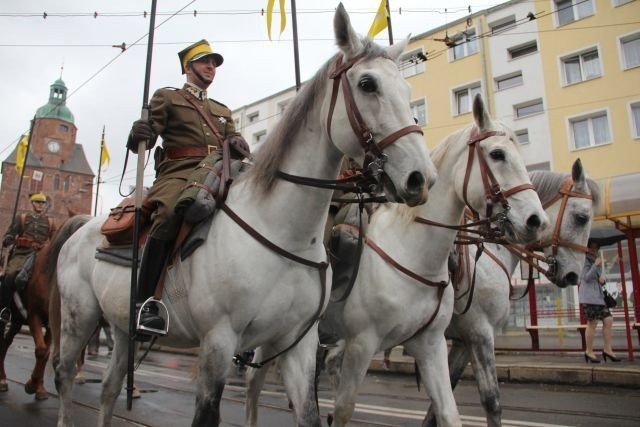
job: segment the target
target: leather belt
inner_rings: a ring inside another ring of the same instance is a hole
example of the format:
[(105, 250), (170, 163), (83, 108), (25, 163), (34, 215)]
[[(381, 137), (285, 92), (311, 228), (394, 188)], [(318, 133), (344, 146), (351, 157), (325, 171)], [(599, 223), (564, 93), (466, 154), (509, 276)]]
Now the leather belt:
[(171, 159), (190, 157), (204, 157), (213, 152), (217, 151), (218, 147), (215, 145), (208, 145), (206, 146), (192, 146), (173, 148), (165, 150), (165, 154), (166, 158)]

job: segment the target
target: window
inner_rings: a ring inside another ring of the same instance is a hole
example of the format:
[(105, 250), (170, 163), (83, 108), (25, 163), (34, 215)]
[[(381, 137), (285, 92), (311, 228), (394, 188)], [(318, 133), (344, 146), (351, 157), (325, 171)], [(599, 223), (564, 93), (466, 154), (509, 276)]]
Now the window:
[(266, 134), (267, 136), (266, 130), (264, 130), (253, 134), (253, 145), (256, 145), (261, 143), (265, 141), (266, 139)]
[(543, 103), (541, 99), (539, 99), (515, 106), (515, 114), (517, 118), (520, 118), (533, 115), (539, 113), (543, 111)]
[(519, 130), (515, 131), (518, 143), (523, 144), (527, 144), (530, 142), (529, 137), (528, 129), (521, 129), (523, 130)]
[(426, 109), (425, 99), (421, 99), (416, 101), (411, 102), (410, 106), (411, 106), (412, 113), (416, 121), (416, 124), (420, 126), (425, 126), (427, 122)]
[(491, 29), (491, 35), (496, 34), (500, 32), (505, 31), (515, 26), (515, 17), (516, 16), (512, 15), (494, 22), (488, 24)]
[(613, 3), (615, 7), (617, 7), (631, 2), (635, 0), (614, 0)]
[(599, 112), (590, 115), (577, 118), (573, 118), (569, 120), (571, 136), (574, 148), (579, 149), (595, 146), (611, 142), (607, 112)]
[(64, 179), (63, 186), (63, 191), (65, 192), (69, 191), (70, 187), (70, 181), (71, 181), (69, 176), (68, 176)]
[(640, 101), (635, 103), (631, 104), (630, 109), (631, 107), (631, 117), (632, 123), (631, 121), (633, 136), (635, 138), (640, 138)]
[(455, 111), (454, 115), (458, 115), (470, 112), (471, 111), (472, 101), (476, 94), (480, 93), (480, 84), (475, 84), (475, 85), (454, 91)]
[(530, 54), (534, 53), (538, 51), (537, 46), (537, 42), (534, 40), (515, 47), (508, 48), (508, 52), (510, 59), (514, 59)]
[(522, 74), (519, 70), (517, 73), (511, 73), (511, 74), (495, 78), (496, 89), (499, 90), (505, 89), (523, 84), (523, 78)]
[(452, 38), (456, 44), (453, 48), (453, 59), (459, 59), (468, 56), (477, 52), (478, 48), (477, 41), (475, 35), (475, 29), (468, 29), (458, 34), (454, 35)]
[(592, 79), (601, 76), (601, 70), (599, 56), (597, 48), (593, 48), (585, 52), (565, 57), (561, 59), (565, 83), (568, 85)]
[(640, 32), (634, 34), (623, 37), (620, 40), (623, 59), (623, 65), (624, 69), (627, 69), (639, 66), (640, 64)]
[(62, 133), (66, 133), (70, 130), (69, 129), (68, 125), (63, 124), (59, 124), (59, 131)]
[(254, 123), (258, 121), (259, 117), (259, 112), (254, 112), (247, 115), (247, 116), (249, 123)]
[(555, 0), (558, 23), (558, 25), (565, 25), (577, 20), (590, 16), (594, 14), (594, 9), (593, 0)]
[(425, 70), (425, 62), (427, 59), (426, 55), (422, 51), (422, 49), (418, 49), (404, 54), (400, 57), (399, 65), (399, 69), (403, 77), (407, 78), (417, 74), (423, 73)]
[(284, 101), (278, 103), (277, 106), (278, 112), (279, 114), (283, 114), (286, 108), (291, 100), (291, 98)]
[(54, 189), (55, 191), (59, 191), (60, 187), (60, 177), (57, 173), (55, 176), (54, 174)]

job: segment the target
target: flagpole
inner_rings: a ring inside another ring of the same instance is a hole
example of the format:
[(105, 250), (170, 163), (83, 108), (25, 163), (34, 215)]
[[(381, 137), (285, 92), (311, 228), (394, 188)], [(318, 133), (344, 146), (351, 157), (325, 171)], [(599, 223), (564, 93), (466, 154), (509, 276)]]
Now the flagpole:
[[(135, 194), (135, 208), (133, 237), (132, 258), (129, 317), (129, 337), (128, 354), (127, 377), (127, 410), (132, 410), (134, 379), (135, 335), (136, 329), (135, 314), (135, 306), (137, 289), (138, 257), (139, 250), (138, 246), (141, 224), (141, 214), (143, 194), (144, 164), (147, 141), (139, 141), (137, 153), (137, 164)], [(149, 114), (149, 109), (148, 102), (152, 56), (157, 0), (152, 0), (148, 38), (147, 53), (141, 117), (144, 120), (148, 120)]]
[(299, 56), (298, 49), (297, 19), (296, 8), (295, 0), (291, 0), (292, 23), (294, 54), (295, 80), (296, 84), (296, 91), (299, 91), (301, 85), (300, 78)]
[(393, 45), (393, 35), (392, 31), (391, 18), (389, 0), (386, 0), (387, 18), (388, 35), (389, 39), (389, 45)]
[(101, 169), (103, 157), (104, 148), (105, 132), (105, 125), (103, 125), (102, 137), (101, 141), (100, 150), (100, 154), (98, 168), (98, 173), (96, 187), (96, 198), (94, 208), (94, 216), (97, 216), (98, 199), (100, 183), (101, 175)]
[[(12, 215), (11, 224), (12, 226), (14, 223), (17, 212), (20, 197), (21, 189), (23, 183), (24, 177), (24, 173), (26, 168), (30, 147), (32, 139), (36, 116), (34, 114), (34, 118), (31, 120), (29, 134), (26, 150), (25, 156), (23, 162), (20, 173), (19, 183), (16, 196), (16, 199)], [(19, 144), (16, 153), (16, 162), (19, 148)]]

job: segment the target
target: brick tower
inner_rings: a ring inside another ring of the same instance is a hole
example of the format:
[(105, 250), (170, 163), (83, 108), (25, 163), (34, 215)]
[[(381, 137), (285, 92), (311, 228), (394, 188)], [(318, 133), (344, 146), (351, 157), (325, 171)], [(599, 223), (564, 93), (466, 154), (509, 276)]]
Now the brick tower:
[[(74, 116), (66, 105), (67, 88), (62, 80), (58, 79), (50, 87), (49, 102), (36, 110), (30, 149), (27, 156), (27, 164), (23, 171), (23, 181), (19, 199), (17, 213), (31, 210), (28, 198), (30, 193), (41, 191), (48, 197), (48, 213), (58, 226), (69, 217), (69, 210), (76, 213), (91, 214), (92, 191), (94, 174), (86, 158), (82, 145), (76, 143), (77, 128), (74, 123)], [(17, 148), (1, 164), (2, 182), (0, 186), (0, 236), (4, 235), (10, 224), (12, 219), (20, 177), (15, 169)]]

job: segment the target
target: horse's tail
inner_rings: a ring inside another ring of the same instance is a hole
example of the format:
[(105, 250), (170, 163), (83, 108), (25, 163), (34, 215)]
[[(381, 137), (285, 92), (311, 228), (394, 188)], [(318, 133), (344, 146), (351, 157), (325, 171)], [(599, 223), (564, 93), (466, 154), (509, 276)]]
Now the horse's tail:
[(51, 291), (49, 304), (49, 323), (52, 333), (53, 354), (52, 362), (59, 351), (60, 345), (61, 311), (60, 297), (57, 279), (56, 269), (58, 257), (63, 244), (80, 228), (84, 225), (91, 219), (91, 215), (77, 215), (66, 220), (56, 233), (50, 244), (49, 256), (46, 271), (47, 277), (51, 277)]

